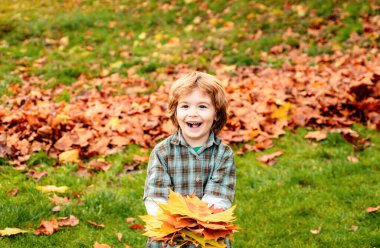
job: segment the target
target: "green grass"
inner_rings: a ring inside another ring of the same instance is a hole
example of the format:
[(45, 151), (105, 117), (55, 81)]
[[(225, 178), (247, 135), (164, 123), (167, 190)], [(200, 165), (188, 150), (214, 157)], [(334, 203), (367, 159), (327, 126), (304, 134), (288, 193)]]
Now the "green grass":
[[(359, 128), (361, 133), (372, 138), (373, 142), (371, 147), (357, 154), (359, 159), (358, 163), (347, 162), (347, 156), (352, 155), (353, 151), (351, 144), (347, 143), (339, 134), (330, 134), (327, 140), (317, 143), (311, 143), (302, 138), (306, 134), (305, 130), (299, 130), (297, 135), (289, 134), (277, 141), (277, 146), (271, 150), (282, 149), (284, 153), (273, 168), (260, 165), (255, 159), (258, 154), (249, 154), (237, 159), (238, 173), (238, 183), (236, 200), (238, 215), (241, 220), (250, 220), (240, 223), (247, 229), (235, 235), (236, 247), (269, 247), (273, 246), (288, 247), (377, 247), (380, 242), (380, 219), (379, 214), (369, 214), (365, 212), (366, 207), (379, 205), (379, 156), (379, 133)], [(312, 234), (309, 230), (321, 228), (320, 234)], [(353, 225), (360, 227), (357, 231), (350, 230)]]
[[(318, 143), (308, 141), (302, 137), (308, 132), (301, 128), (295, 134), (290, 132), (275, 142), (276, 146), (262, 153), (247, 153), (242, 156), (236, 156), (237, 175), (236, 206), (237, 224), (245, 228), (234, 235), (234, 247), (377, 247), (380, 242), (379, 234), (380, 220), (379, 213), (366, 213), (365, 208), (379, 205), (380, 147), (380, 135), (376, 131), (357, 126), (355, 128), (362, 136), (371, 138), (371, 146), (356, 154), (359, 159), (358, 163), (348, 162), (347, 156), (355, 154), (352, 145), (344, 140), (339, 134), (329, 134), (327, 139)], [(41, 219), (51, 219), (54, 214), (56, 217), (74, 215), (80, 219), (79, 226), (63, 228), (53, 235), (41, 236), (26, 234), (0, 238), (0, 247), (92, 247), (95, 241), (108, 244), (114, 247), (123, 247), (123, 243), (117, 242), (116, 233), (123, 233), (123, 242), (135, 247), (144, 247), (145, 240), (140, 231), (129, 229), (125, 219), (145, 214), (142, 198), (145, 176), (145, 164), (140, 171), (129, 173), (123, 172), (124, 164), (132, 162), (131, 158), (133, 154), (141, 154), (139, 147), (131, 146), (124, 152), (107, 157), (113, 164), (113, 168), (107, 172), (97, 173), (92, 177), (79, 177), (73, 176), (77, 166), (70, 164), (64, 166), (52, 167), (47, 164), (52, 162), (41, 154), (35, 155), (29, 164), (37, 169), (47, 171), (48, 175), (36, 183), (22, 173), (6, 165), (0, 166), (0, 217), (0, 229), (7, 227), (15, 227), (32, 230), (38, 227)], [(71, 199), (69, 205), (62, 205), (62, 211), (55, 214), (51, 211), (54, 205), (48, 200), (48, 196), (35, 189), (37, 185), (49, 184), (60, 186), (65, 185), (71, 188), (67, 194)], [(255, 158), (263, 153), (270, 153), (279, 149), (285, 152), (274, 165), (270, 167), (259, 163)], [(88, 225), (87, 219), (106, 225), (103, 230)], [(20, 188), (17, 197), (8, 196), (5, 191), (16, 187)], [(321, 228), (320, 234), (312, 234), (310, 230)], [(73, 196), (74, 192), (80, 194), (80, 199)], [(351, 226), (358, 226), (358, 230), (352, 231)], [(143, 223), (138, 218), (137, 223)]]
[[(310, 45), (304, 49), (311, 56), (327, 53), (338, 43), (345, 50), (354, 45), (346, 40), (356, 31), (359, 35), (363, 32), (362, 18), (366, 15), (379, 15), (379, 10), (371, 7), (369, 1), (295, 1), (292, 8), (284, 8), (283, 1), (276, 0), (259, 3), (247, 1), (203, 1), (201, 5), (194, 1), (183, 1), (160, 3), (149, 1), (143, 4), (138, 1), (123, 1), (108, 3), (101, 1), (84, 1), (80, 2), (70, 1), (16, 1), (4, 0), (0, 7), (0, 94), (10, 94), (5, 87), (16, 82), (20, 70), (25, 69), (31, 74), (40, 76), (42, 80), (52, 80), (54, 85), (65, 84), (69, 85), (76, 81), (82, 73), (90, 77), (99, 77), (103, 68), (127, 77), (129, 67), (137, 66), (137, 73), (149, 79), (151, 73), (159, 71), (169, 65), (185, 63), (197, 68), (209, 70), (212, 59), (223, 53), (222, 62), (227, 64), (246, 65), (255, 65), (259, 63), (263, 51), (268, 52), (271, 47), (282, 43), (297, 47), (302, 43)], [(326, 26), (320, 33), (328, 42), (317, 45), (312, 42), (316, 38), (307, 34), (307, 29), (313, 26), (313, 19), (322, 18), (321, 24)], [(298, 38), (283, 38), (283, 34), (290, 26), (294, 32), (301, 34)], [(361, 45), (369, 46), (380, 43), (380, 39), (370, 36), (370, 40)], [(44, 57), (47, 61), (38, 67), (33, 62)], [(179, 44), (174, 47), (169, 44), (171, 39), (179, 39)], [(268, 65), (281, 66), (281, 57), (279, 62), (273, 61)], [(254, 40), (253, 36), (260, 31), (262, 35)], [(199, 47), (204, 47), (204, 51), (194, 53)]]

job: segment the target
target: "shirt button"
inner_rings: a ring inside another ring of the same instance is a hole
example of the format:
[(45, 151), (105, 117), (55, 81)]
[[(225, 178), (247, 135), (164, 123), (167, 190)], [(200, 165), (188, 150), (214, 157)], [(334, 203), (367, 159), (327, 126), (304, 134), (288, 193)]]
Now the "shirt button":
[(198, 175), (196, 178), (196, 182), (200, 182), (200, 177)]

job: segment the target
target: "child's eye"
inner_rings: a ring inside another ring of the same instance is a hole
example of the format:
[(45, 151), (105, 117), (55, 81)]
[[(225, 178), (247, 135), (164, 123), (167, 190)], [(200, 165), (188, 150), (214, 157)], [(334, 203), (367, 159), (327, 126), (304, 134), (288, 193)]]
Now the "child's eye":
[(205, 105), (200, 105), (199, 107), (203, 109), (207, 108), (207, 106)]
[(181, 105), (180, 108), (188, 108), (188, 105)]

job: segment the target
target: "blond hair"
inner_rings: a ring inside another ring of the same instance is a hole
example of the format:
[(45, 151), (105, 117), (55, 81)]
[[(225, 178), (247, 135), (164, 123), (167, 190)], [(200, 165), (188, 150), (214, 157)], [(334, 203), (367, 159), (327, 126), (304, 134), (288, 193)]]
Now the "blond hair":
[(200, 72), (195, 71), (185, 75), (174, 82), (170, 89), (169, 98), (169, 117), (175, 128), (177, 132), (179, 128), (179, 124), (176, 117), (176, 111), (178, 104), (179, 99), (191, 93), (194, 89), (198, 89), (202, 91), (208, 95), (211, 99), (216, 113), (216, 119), (213, 124), (211, 128), (215, 134), (218, 134), (227, 122), (227, 112), (228, 104), (225, 91), (220, 81), (216, 77), (206, 73)]

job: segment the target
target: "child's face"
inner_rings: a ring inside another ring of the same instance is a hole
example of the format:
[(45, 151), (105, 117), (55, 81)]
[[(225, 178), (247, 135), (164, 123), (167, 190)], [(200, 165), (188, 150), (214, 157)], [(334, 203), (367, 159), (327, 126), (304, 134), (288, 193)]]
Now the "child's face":
[(193, 147), (198, 146), (202, 146), (207, 142), (211, 128), (215, 119), (216, 115), (215, 108), (209, 95), (198, 89), (194, 89), (193, 91), (179, 99), (177, 108), (176, 113), (177, 120), (183, 136), (189, 145)]

